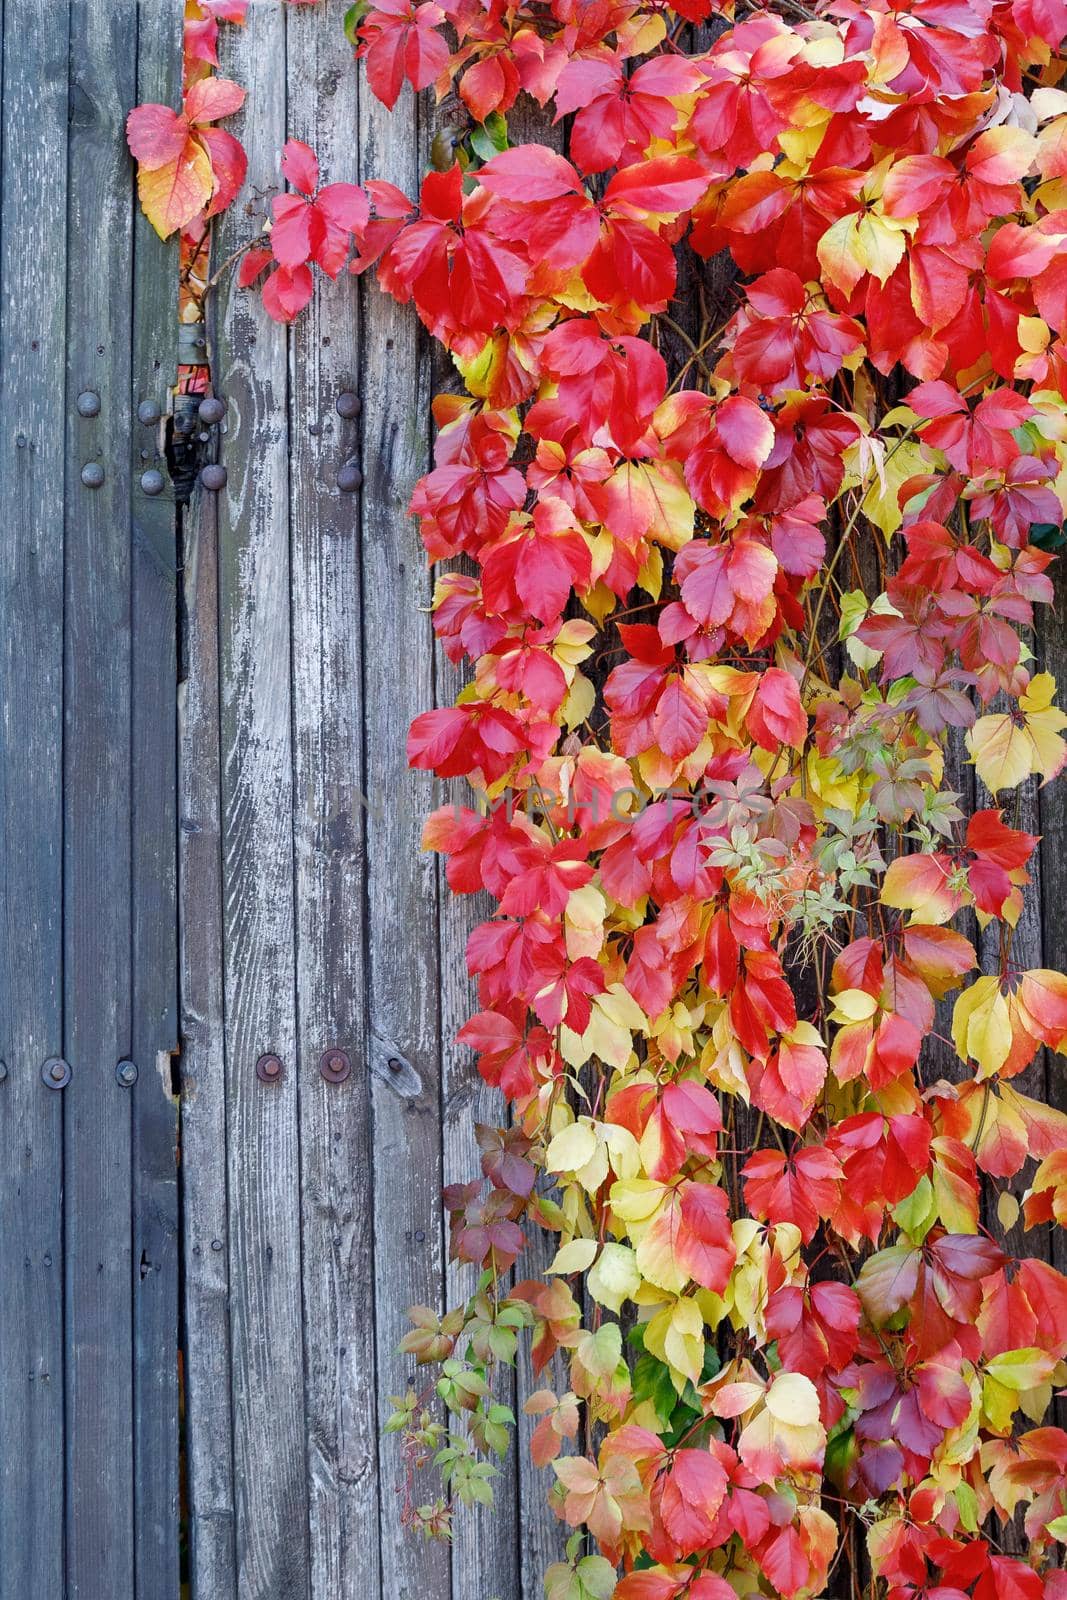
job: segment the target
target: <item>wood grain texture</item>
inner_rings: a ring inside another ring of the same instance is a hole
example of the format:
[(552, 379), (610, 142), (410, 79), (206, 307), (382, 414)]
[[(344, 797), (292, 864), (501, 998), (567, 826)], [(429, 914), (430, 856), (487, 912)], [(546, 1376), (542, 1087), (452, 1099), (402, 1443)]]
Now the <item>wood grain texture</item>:
[[(74, 1075), (64, 1094), (67, 1533), (68, 1600), (96, 1600), (134, 1592), (132, 1408), (131, 1110), (129, 1091), (115, 1081), (116, 1063), (131, 1053), (131, 868), (129, 439), (130, 435), (132, 208), (124, 122), (137, 97), (129, 11), (119, 0), (81, 0), (71, 8), (68, 165), (67, 396), (64, 827), (65, 1051)], [(99, 415), (80, 417), (74, 397), (88, 389), (99, 395)], [(83, 462), (103, 467), (103, 486), (88, 489), (81, 480)]]
[[(1042, 836), (1039, 855), (1040, 879), (1040, 921), (1044, 962), (1056, 970), (1067, 970), (1067, 807), (1062, 790), (1064, 781), (1062, 777), (1048, 788), (1039, 790), (1037, 796), (1039, 830)], [(1055, 675), (1059, 686), (1058, 703), (1062, 704), (1067, 678), (1067, 579), (1062, 552), (1051, 571), (1055, 582), (1055, 603), (1041, 612), (1038, 654), (1041, 667)], [(1067, 1230), (1054, 1225), (1027, 1234), (1028, 1251), (1049, 1259), (1060, 1272), (1067, 1272)], [(1067, 1113), (1067, 1061), (1062, 1054), (1047, 1051), (1044, 1099), (1051, 1105)], [(1067, 1398), (1061, 1396), (1055, 1403), (1055, 1420), (1060, 1427), (1067, 1427)]]
[[(305, 1454), (294, 922), (287, 375), (285, 330), (269, 320), (258, 297), (242, 292), (231, 276), (221, 291), (213, 365), (228, 403), (225, 451), (230, 482), (219, 496), (219, 585), (227, 1135), (236, 1544), (239, 1600), (304, 1600), (310, 1592)], [(251, 6), (246, 27), (224, 29), (222, 70), (247, 88), (247, 109), (229, 125), (247, 148), (249, 186), (264, 191), (277, 181), (277, 162), (285, 131), (285, 7)], [(247, 238), (250, 222), (238, 203), (218, 231), (219, 260)], [(277, 1053), (287, 1069), (283, 1082), (265, 1085), (255, 1077), (256, 1060), (265, 1052)]]
[[(298, 1046), (310, 1561), (312, 1600), (353, 1600), (379, 1591), (376, 1363), (369, 1287), (373, 1283), (371, 1085), (365, 1013), (361, 592), (359, 554), (359, 496), (337, 490), (336, 470), (359, 449), (359, 421), (338, 416), (336, 396), (359, 388), (358, 284), (345, 272), (335, 285), (321, 278), (312, 304), (290, 333), (290, 499)], [(357, 75), (341, 28), (325, 26), (317, 8), (295, 8), (287, 15), (288, 133), (312, 145), (319, 157), (324, 183), (356, 179)], [(352, 1075), (342, 1084), (326, 1083), (318, 1068), (323, 1051), (336, 1045), (352, 1057)]]
[[(64, 1545), (62, 1190), (62, 1096), (46, 1089), (40, 1079), (41, 1062), (62, 1051), (62, 861), (63, 525), (66, 249), (67, 14), (56, 5), (49, 29), (40, 29), (34, 0), (7, 0), (2, 9), (4, 64), (0, 205), (0, 600), (0, 940), (0, 1057), (8, 1071), (0, 1086), (0, 1544), (1, 1600), (63, 1593)], [(25, 250), (30, 236), (40, 241), (40, 251)]]
[[(177, 1108), (170, 1058), (177, 1049), (176, 756), (176, 529), (172, 496), (145, 496), (139, 481), (145, 468), (166, 469), (158, 448), (159, 431), (131, 424), (132, 811), (132, 1055), (140, 1074), (130, 1092), (133, 1110), (133, 1163), (134, 1515), (136, 1600), (176, 1600), (179, 1593), (178, 1270)], [(177, 302), (174, 246), (163, 245), (138, 209), (134, 226), (132, 412), (147, 397), (161, 404), (174, 377), (174, 328)], [(181, 90), (181, 20), (168, 0), (138, 0), (138, 100), (172, 104)]]
[[(440, 952), (443, 1176), (445, 1183), (466, 1183), (481, 1177), (480, 1154), (475, 1135), (476, 1124), (499, 1125), (506, 1120), (507, 1105), (500, 1093), (483, 1083), (470, 1048), (455, 1043), (455, 1033), (478, 1008), (474, 987), (467, 974), (464, 953), (469, 930), (492, 913), (488, 895), (457, 896), (448, 889), (440, 861)], [(500, 1474), (494, 1481), (495, 1506), (456, 1509), (452, 1550), (452, 1580), (455, 1599), (521, 1600), (519, 1479), (515, 1448), (503, 1459), (489, 1457)], [(446, 1280), (446, 1297), (449, 1307), (461, 1306), (475, 1289), (478, 1273), (470, 1263), (450, 1263)], [(439, 651), (438, 698), (441, 705), (452, 704), (463, 678)], [(493, 1380), (493, 1399), (516, 1409), (517, 1393), (514, 1370), (502, 1366)], [(450, 784), (441, 799), (468, 805), (472, 796), (466, 786)]]
[(236, 1596), (229, 1306), (228, 1208), (223, 970), (223, 895), (221, 849), (221, 785), (219, 739), (217, 497), (201, 493), (183, 517), (183, 572), (185, 611), (185, 680), (179, 688), (179, 870), (181, 1029), (181, 1099), (185, 1404), (191, 1576), (193, 1595), (231, 1600)]
[[(536, 1467), (530, 1455), (530, 1439), (540, 1418), (526, 1415), (523, 1404), (536, 1390), (551, 1387), (560, 1395), (567, 1387), (564, 1362), (558, 1355), (540, 1375), (533, 1370), (530, 1337), (520, 1337), (516, 1368), (517, 1538), (522, 1600), (544, 1600), (544, 1571), (553, 1562), (563, 1558), (568, 1529), (552, 1511), (546, 1497), (555, 1477), (551, 1470)], [(526, 95), (521, 95), (507, 120), (511, 145), (536, 142), (565, 153), (564, 127), (551, 122), (550, 115)], [(528, 1227), (526, 1248), (516, 1265), (514, 1275), (517, 1280), (539, 1277), (553, 1260), (558, 1244), (558, 1237), (536, 1227)]]
[[(363, 408), (362, 570), (366, 784), (368, 1015), (370, 1029), (413, 1065), (421, 1087), (414, 1093), (373, 1075), (375, 1298), (379, 1398), (405, 1392), (414, 1364), (397, 1354), (410, 1303), (441, 1306), (443, 1289), (441, 1184), (439, 983), (435, 863), (418, 852), (422, 820), (432, 802), (432, 783), (408, 770), (404, 749), (405, 730), (416, 713), (433, 706), (433, 646), (429, 619), (418, 614), (431, 598), (423, 551), (406, 509), (411, 489), (428, 462), (429, 370), (425, 343), (415, 319), (369, 283), (364, 286), (361, 371)], [(448, 1550), (444, 1546), (413, 1540), (400, 1526), (402, 1468), (396, 1435), (380, 1441), (382, 1594), (390, 1600), (447, 1600), (451, 1590)], [(419, 111), (408, 89), (392, 114), (365, 92), (358, 107), (361, 176), (386, 178), (414, 194), (422, 170)]]

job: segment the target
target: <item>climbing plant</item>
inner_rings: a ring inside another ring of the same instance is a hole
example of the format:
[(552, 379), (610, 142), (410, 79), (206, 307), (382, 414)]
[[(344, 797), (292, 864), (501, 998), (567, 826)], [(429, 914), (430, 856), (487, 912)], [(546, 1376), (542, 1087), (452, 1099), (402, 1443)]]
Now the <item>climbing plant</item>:
[[(572, 1540), (545, 1580), (549, 1600), (700, 1600), (857, 1593), (869, 1581), (892, 1600), (1065, 1600), (1067, 1434), (1044, 1420), (1067, 1373), (1067, 1280), (1040, 1256), (1011, 1259), (1000, 1241), (1019, 1222), (1039, 1241), (1067, 1220), (1067, 1118), (1013, 1082), (1041, 1051), (1067, 1047), (1067, 978), (1013, 958), (1037, 837), (1020, 825), (1026, 794), (1064, 766), (1066, 721), (1034, 656), (1034, 607), (1048, 605), (1067, 504), (1067, 4), (1062, 0), (737, 0), (359, 0), (344, 22), (371, 89), (388, 107), (431, 86), (449, 110), (418, 196), (321, 174), (311, 149), (286, 144), (279, 191), (237, 270), (276, 320), (292, 321), (326, 277), (369, 271), (449, 352), (464, 389), (437, 397), (435, 464), (411, 499), (437, 579), (433, 623), (447, 655), (474, 668), (455, 706), (424, 710), (408, 734), (412, 766), (470, 784), (468, 800), (432, 814), (424, 832), (456, 895), (487, 891), (497, 904), (466, 948), (478, 1007), (458, 1036), (512, 1109), (506, 1126), (478, 1128), (482, 1174), (446, 1191), (453, 1256), (474, 1268), (474, 1293), (445, 1316), (416, 1307), (405, 1348), (432, 1372), (391, 1417), (412, 1471), (432, 1460), (444, 1486), (406, 1494), (406, 1520), (429, 1536), (448, 1536), (453, 1501), (486, 1502), (514, 1420), (493, 1386), (527, 1336), (539, 1371), (560, 1354), (567, 1384), (532, 1394), (533, 1452)], [(128, 121), (144, 210), (200, 262), (205, 220), (232, 203), (245, 175), (240, 144), (219, 126), (244, 93), (215, 72), (219, 24), (240, 24), (246, 0), (189, 0), (184, 109), (140, 106)], [(520, 94), (545, 110), (543, 142), (511, 145), (506, 120)], [(559, 1237), (546, 1276), (514, 1281), (530, 1227)], [(734, 272), (719, 316), (701, 263)]]

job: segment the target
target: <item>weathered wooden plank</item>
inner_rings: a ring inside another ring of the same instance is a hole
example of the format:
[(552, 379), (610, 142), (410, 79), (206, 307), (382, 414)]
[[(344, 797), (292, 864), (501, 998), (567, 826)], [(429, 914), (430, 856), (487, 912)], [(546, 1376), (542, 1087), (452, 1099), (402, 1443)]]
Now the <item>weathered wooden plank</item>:
[[(225, 459), (230, 481), (219, 497), (219, 549), (227, 1130), (238, 1595), (244, 1600), (297, 1600), (309, 1594), (308, 1519), (305, 1455), (293, 878), (287, 384), (285, 330), (269, 320), (258, 297), (239, 290), (231, 277), (221, 292), (213, 367), (228, 401)], [(249, 9), (247, 26), (224, 31), (224, 71), (247, 88), (247, 110), (231, 124), (249, 154), (249, 185), (261, 193), (276, 183), (286, 118), (284, 8), (259, 4)], [(248, 237), (249, 221), (239, 203), (219, 227), (219, 259)], [(286, 1068), (282, 1082), (259, 1082), (255, 1064), (262, 1053), (276, 1053)]]
[[(177, 1119), (170, 1058), (177, 1046), (176, 783), (176, 530), (173, 497), (145, 495), (139, 482), (144, 471), (166, 469), (158, 448), (159, 430), (134, 423), (131, 434), (132, 796), (132, 1058), (140, 1073), (132, 1087), (133, 1153), (134, 1524), (136, 1600), (175, 1600), (179, 1592), (178, 1417), (178, 1268)], [(132, 410), (145, 398), (163, 405), (165, 387), (173, 381), (177, 251), (162, 244), (138, 209), (134, 229)], [(181, 19), (168, 0), (138, 0), (138, 100), (170, 104), (181, 94)]]
[[(1040, 913), (1044, 956), (1049, 966), (1063, 971), (1067, 966), (1067, 812), (1062, 777), (1038, 793), (1038, 821), (1042, 840), (1040, 848)], [(1058, 687), (1057, 703), (1062, 705), (1067, 691), (1067, 575), (1062, 554), (1051, 570), (1055, 585), (1055, 604), (1043, 610), (1040, 617), (1039, 656), (1041, 667), (1055, 675)], [(1033, 1230), (1026, 1235), (1028, 1252), (1045, 1254), (1059, 1271), (1067, 1273), (1067, 1231), (1054, 1225), (1047, 1230)], [(1048, 1104), (1067, 1112), (1067, 1064), (1061, 1054), (1047, 1051), (1044, 1096)], [(1056, 1423), (1067, 1427), (1067, 1401), (1060, 1399), (1056, 1404)]]
[[(67, 1594), (74, 1600), (95, 1600), (134, 1592), (132, 1431), (131, 1121), (129, 1091), (116, 1081), (116, 1062), (130, 1055), (130, 634), (129, 483), (132, 209), (123, 123), (137, 96), (128, 9), (116, 0), (81, 0), (71, 8), (68, 192), (68, 305), (64, 808), (65, 1051), (74, 1075), (64, 1094), (67, 1531)], [(98, 415), (80, 416), (74, 397), (87, 390), (99, 396)], [(85, 486), (85, 467), (104, 473), (99, 488)]]
[(45, 30), (34, 0), (7, 0), (3, 7), (4, 89), (0, 146), (3, 162), (0, 208), (0, 523), (5, 531), (0, 544), (0, 716), (0, 1057), (7, 1071), (0, 1084), (0, 1552), (0, 1598), (62, 1594), (64, 1582), (63, 1474), (62, 1096), (43, 1087), (41, 1061), (62, 1051), (62, 829), (63, 529), (66, 248), (67, 13), (57, 4)]
[[(543, 1576), (547, 1566), (563, 1556), (567, 1530), (548, 1505), (546, 1496), (552, 1476), (534, 1465), (530, 1453), (530, 1439), (539, 1419), (523, 1413), (524, 1401), (539, 1388), (554, 1387), (559, 1394), (567, 1387), (562, 1359), (556, 1358), (545, 1373), (535, 1374), (532, 1366), (529, 1334), (521, 1334), (516, 1368), (515, 1405), (517, 1420), (514, 1466), (517, 1477), (515, 1542), (518, 1554), (520, 1590), (525, 1600), (544, 1600)], [(521, 95), (508, 117), (508, 135), (511, 146), (535, 142), (563, 152), (565, 148), (564, 127), (551, 122), (550, 114), (528, 96)], [(527, 1243), (512, 1275), (517, 1279), (537, 1278), (544, 1272), (556, 1252), (558, 1239), (546, 1231), (530, 1225), (526, 1230)], [(456, 982), (462, 981), (463, 969), (460, 951), (443, 946), (442, 971)], [(501, 1121), (501, 1096), (493, 1095), (483, 1120)]]
[[(359, 389), (358, 285), (345, 273), (335, 286), (321, 278), (315, 298), (290, 335), (291, 414), (290, 481), (297, 953), (297, 997), (309, 1517), (312, 1600), (350, 1600), (379, 1593), (378, 1505), (374, 1322), (369, 1303), (373, 1274), (370, 1056), (364, 1023), (361, 598), (358, 553), (359, 496), (337, 490), (336, 471), (358, 448), (359, 420), (338, 415), (337, 397)], [(325, 27), (317, 8), (295, 8), (288, 16), (289, 133), (316, 149), (324, 182), (355, 180), (358, 75), (340, 27)], [(332, 1046), (349, 1052), (352, 1075), (340, 1085), (324, 1081), (319, 1069), (321, 1055)]]
[[(410, 310), (394, 306), (370, 283), (365, 290), (362, 361), (364, 487), (361, 524), (366, 770), (370, 807), (366, 821), (367, 871), (368, 1020), (372, 1033), (413, 1064), (422, 1087), (413, 1098), (406, 1098), (407, 1076), (373, 1078), (375, 1285), (379, 1396), (405, 1392), (413, 1364), (397, 1354), (408, 1304), (441, 1305), (443, 1285), (439, 1079), (439, 1011), (435, 865), (419, 853), (421, 823), (432, 802), (432, 784), (407, 768), (403, 738), (411, 718), (433, 705), (433, 651), (429, 621), (418, 614), (431, 597), (422, 549), (406, 508), (412, 486), (427, 464), (429, 371), (425, 344)], [(400, 1525), (403, 1471), (397, 1435), (383, 1438), (380, 1448), (382, 1594), (390, 1600), (447, 1600), (451, 1589), (447, 1548), (408, 1536)], [(421, 173), (419, 109), (406, 90), (397, 110), (388, 113), (367, 91), (360, 96), (359, 143), (362, 176), (385, 178), (414, 194)]]
[(183, 516), (184, 678), (179, 690), (179, 830), (183, 1262), (186, 1438), (192, 1592), (196, 1600), (233, 1600), (236, 1595), (230, 1357), (223, 961), (220, 750), (219, 739), (217, 498), (199, 493)]
[[(1042, 882), (1047, 863), (1046, 851), (1039, 849), (1031, 859), (1029, 867), (1031, 882), (1025, 892), (1022, 911), (1014, 930), (1006, 930), (1000, 923), (993, 923), (979, 935), (979, 968), (983, 974), (999, 973), (1001, 966), (1001, 940), (1010, 941), (1010, 962), (1015, 969), (1028, 970), (1043, 967)], [(1025, 1231), (1021, 1218), (1011, 1229), (1003, 1229), (996, 1212), (996, 1195), (1006, 1189), (1021, 1199), (1029, 1180), (1027, 1168), (1010, 1182), (985, 1181), (985, 1224), (1004, 1249), (1013, 1256), (1046, 1255), (1045, 1240)], [(1011, 825), (1038, 835), (1042, 830), (1036, 781), (1030, 779), (1005, 806), (1005, 820)], [(1030, 1065), (1011, 1082), (1013, 1089), (1042, 1101), (1047, 1094), (1045, 1050), (1039, 1050)], [(976, 783), (976, 809), (995, 806), (996, 800), (980, 783)]]
[[(443, 1166), (445, 1183), (465, 1183), (481, 1177), (480, 1156), (475, 1134), (476, 1123), (498, 1125), (506, 1120), (506, 1105), (500, 1091), (489, 1088), (480, 1077), (470, 1049), (455, 1043), (455, 1033), (477, 1008), (475, 990), (467, 974), (464, 953), (469, 929), (492, 914), (493, 904), (487, 895), (457, 897), (446, 884), (442, 862), (440, 866), (440, 950)], [(502, 1461), (491, 1458), (500, 1474), (494, 1481), (495, 1506), (467, 1508), (457, 1504), (453, 1521), (452, 1579), (455, 1598), (484, 1595), (495, 1600), (518, 1600), (521, 1594), (517, 1448), (515, 1443)], [(478, 1271), (468, 1263), (450, 1263), (446, 1281), (448, 1306), (460, 1305), (473, 1293)], [(439, 652), (438, 703), (451, 705), (464, 677)], [(494, 1398), (514, 1409), (517, 1402), (514, 1374), (507, 1369), (497, 1372), (493, 1386)], [(471, 803), (470, 790), (455, 783), (442, 798), (463, 804)]]

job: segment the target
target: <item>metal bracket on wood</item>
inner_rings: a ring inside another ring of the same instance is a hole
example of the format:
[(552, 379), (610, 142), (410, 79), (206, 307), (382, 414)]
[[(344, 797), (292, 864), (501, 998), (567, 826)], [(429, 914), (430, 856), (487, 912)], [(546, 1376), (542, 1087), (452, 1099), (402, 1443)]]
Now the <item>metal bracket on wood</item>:
[(404, 1100), (414, 1100), (421, 1096), (423, 1088), (421, 1076), (395, 1042), (376, 1032), (372, 1032), (370, 1039), (370, 1070), (381, 1078), (398, 1097)]

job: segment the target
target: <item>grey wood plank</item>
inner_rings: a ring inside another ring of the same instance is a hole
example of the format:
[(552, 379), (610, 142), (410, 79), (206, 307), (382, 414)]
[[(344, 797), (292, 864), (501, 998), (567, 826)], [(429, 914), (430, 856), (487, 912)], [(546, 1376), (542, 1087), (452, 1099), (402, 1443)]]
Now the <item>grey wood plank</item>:
[[(65, 1126), (67, 1593), (71, 1600), (96, 1600), (133, 1591), (131, 1124), (129, 1092), (115, 1081), (116, 1063), (130, 1054), (130, 598), (128, 441), (130, 437), (132, 201), (123, 123), (137, 96), (128, 9), (116, 0), (81, 0), (72, 7), (70, 45), (66, 567), (64, 808), (65, 1044), (74, 1077), (64, 1093)], [(99, 394), (99, 415), (79, 416), (74, 399), (81, 390)], [(84, 462), (104, 469), (101, 487), (88, 489), (81, 479)]]
[[(295, 1023), (291, 712), (287, 380), (285, 330), (269, 320), (258, 297), (241, 290), (231, 277), (221, 292), (214, 369), (228, 403), (225, 461), (230, 480), (219, 496), (219, 551), (227, 1120), (231, 1316), (238, 1593), (242, 1600), (300, 1600), (309, 1594), (308, 1513), (305, 1455), (298, 1112)], [(261, 193), (276, 183), (286, 118), (285, 7), (251, 6), (246, 27), (225, 29), (220, 41), (224, 72), (247, 88), (247, 108), (229, 124), (248, 150), (250, 187)], [(248, 236), (249, 221), (239, 200), (222, 221), (217, 242), (220, 261)], [(283, 1082), (263, 1084), (255, 1075), (257, 1057), (275, 1052), (287, 1068)]]
[[(311, 1594), (314, 1600), (351, 1600), (379, 1593), (377, 1442), (374, 1324), (368, 1303), (373, 1277), (370, 1056), (364, 1015), (362, 667), (358, 496), (337, 490), (336, 471), (359, 447), (360, 421), (338, 416), (337, 395), (359, 390), (358, 284), (345, 272), (335, 285), (320, 276), (312, 303), (290, 334), (291, 415), (290, 480), (298, 1044)], [(355, 181), (358, 77), (344, 33), (310, 7), (290, 10), (287, 26), (289, 134), (309, 144), (319, 156), (323, 182)], [(320, 1056), (331, 1046), (348, 1051), (353, 1069), (346, 1083), (327, 1083), (319, 1071)]]
[[(175, 1600), (179, 1592), (178, 1391), (178, 1270), (177, 1107), (170, 1059), (177, 1046), (176, 761), (176, 524), (172, 495), (146, 496), (139, 484), (143, 471), (166, 469), (158, 448), (159, 432), (134, 422), (131, 434), (132, 687), (132, 1057), (140, 1073), (130, 1092), (133, 1106), (134, 1516), (136, 1600)], [(174, 375), (177, 249), (161, 242), (138, 209), (134, 226), (132, 411), (145, 398), (161, 403)], [(168, 0), (138, 0), (138, 100), (170, 104), (181, 94), (181, 20)]]
[[(1038, 792), (1038, 815), (1042, 840), (1040, 848), (1040, 910), (1044, 960), (1052, 969), (1067, 970), (1067, 806), (1064, 801), (1064, 780), (1062, 776)], [(1039, 658), (1041, 667), (1055, 675), (1058, 687), (1056, 702), (1062, 706), (1067, 688), (1067, 582), (1062, 554), (1050, 570), (1055, 586), (1054, 604), (1041, 610), (1039, 622)], [(1060, 1272), (1067, 1272), (1067, 1231), (1054, 1224), (1046, 1230), (1031, 1229), (1025, 1236), (1027, 1253), (1044, 1254)], [(1067, 1112), (1067, 1063), (1062, 1055), (1047, 1050), (1044, 1095), (1037, 1094), (1056, 1109)], [(1060, 1398), (1055, 1405), (1057, 1425), (1067, 1427), (1067, 1400)]]
[(217, 497), (198, 494), (183, 517), (184, 651), (186, 676), (179, 689), (179, 832), (183, 1262), (186, 1451), (190, 1533), (190, 1573), (194, 1600), (236, 1600), (232, 1442), (225, 1073), (219, 717)]
[[(481, 1177), (480, 1154), (475, 1135), (476, 1124), (503, 1125), (507, 1120), (507, 1108), (502, 1094), (486, 1085), (478, 1072), (471, 1050), (454, 1042), (456, 1032), (478, 1008), (473, 985), (467, 974), (464, 952), (470, 928), (490, 916), (495, 904), (488, 895), (456, 896), (445, 883), (443, 861), (439, 862), (442, 1097), (443, 1174), (445, 1183), (465, 1183)], [(453, 1520), (452, 1569), (453, 1594), (460, 1600), (518, 1600), (521, 1595), (518, 1440), (515, 1434), (506, 1458), (489, 1457), (500, 1474), (494, 1481), (495, 1506), (468, 1508), (457, 1504)], [(475, 1289), (478, 1273), (469, 1263), (449, 1263), (445, 1294), (450, 1308), (462, 1304)], [(464, 678), (438, 651), (438, 704), (451, 705)], [(493, 1398), (515, 1410), (517, 1405), (515, 1371), (503, 1367), (493, 1379)], [(463, 804), (471, 803), (469, 787), (453, 784), (447, 799)], [(518, 1263), (524, 1277), (527, 1271), (525, 1258)]]
[[(1013, 968), (1027, 970), (1043, 967), (1042, 903), (1043, 878), (1047, 865), (1047, 854), (1039, 847), (1028, 864), (1032, 883), (1025, 889), (1023, 909), (1010, 940), (1010, 961)], [(984, 1186), (985, 1225), (1011, 1256), (1046, 1254), (1045, 1241), (1027, 1233), (1020, 1219), (1012, 1229), (1003, 1229), (996, 1212), (996, 1195), (1005, 1188), (1021, 1199), (1026, 1187), (1027, 1168), (1010, 1182), (987, 1180)], [(998, 798), (1007, 824), (1039, 835), (1041, 830), (1037, 784), (1033, 778), (1012, 795), (1003, 794), (995, 799), (980, 783), (976, 783), (976, 810), (995, 806)], [(1012, 1089), (1042, 1101), (1046, 1096), (1046, 1053), (1042, 1048), (1025, 1070), (1010, 1081)], [(982, 974), (998, 974), (1001, 966), (1000, 945), (1003, 925), (993, 922), (979, 934), (979, 964)]]
[[(546, 1498), (555, 1474), (535, 1466), (530, 1453), (530, 1440), (539, 1418), (528, 1416), (523, 1409), (526, 1400), (539, 1389), (553, 1388), (558, 1395), (566, 1390), (566, 1374), (562, 1358), (556, 1357), (545, 1372), (535, 1374), (531, 1357), (529, 1332), (520, 1335), (516, 1375), (515, 1405), (516, 1409), (517, 1533), (521, 1588), (524, 1600), (544, 1600), (543, 1576), (549, 1564), (562, 1559), (568, 1530), (551, 1509)], [(522, 93), (507, 118), (509, 144), (540, 143), (565, 154), (566, 141), (563, 124), (552, 124), (550, 112), (539, 107), (532, 98)], [(514, 1270), (515, 1280), (535, 1279), (543, 1275), (556, 1253), (558, 1237), (535, 1226), (527, 1226), (526, 1247)]]
[[(407, 1325), (404, 1308), (413, 1303), (441, 1306), (443, 1287), (439, 1073), (439, 979), (435, 862), (419, 852), (422, 820), (432, 804), (432, 785), (426, 774), (412, 774), (406, 765), (405, 733), (415, 714), (434, 706), (432, 637), (428, 620), (418, 609), (429, 604), (430, 586), (421, 544), (406, 510), (412, 486), (427, 464), (429, 372), (426, 343), (409, 308), (399, 308), (368, 282), (364, 290), (362, 372), (364, 481), (361, 524), (366, 774), (370, 808), (366, 821), (369, 1026), (413, 1064), (422, 1088), (412, 1099), (377, 1076), (373, 1079), (375, 1294), (379, 1397), (405, 1392), (414, 1365), (396, 1352)], [(403, 1473), (398, 1435), (380, 1443), (382, 1594), (389, 1600), (447, 1600), (451, 1591), (448, 1550), (439, 1544), (417, 1541), (400, 1526)], [(365, 89), (360, 95), (358, 144), (362, 176), (384, 178), (415, 194), (422, 169), (419, 111), (408, 90), (391, 114)]]
[[(63, 1594), (64, 1577), (62, 1096), (43, 1087), (41, 1061), (62, 1051), (62, 835), (63, 529), (66, 247), (67, 7), (56, 5), (49, 30), (40, 29), (34, 0), (7, 0), (3, 8), (4, 45), (0, 210), (0, 520), (5, 531), (0, 544), (0, 888), (0, 1055), (7, 1072), (0, 1084), (0, 1311), (0, 1598)], [(41, 248), (25, 249), (30, 236)]]

